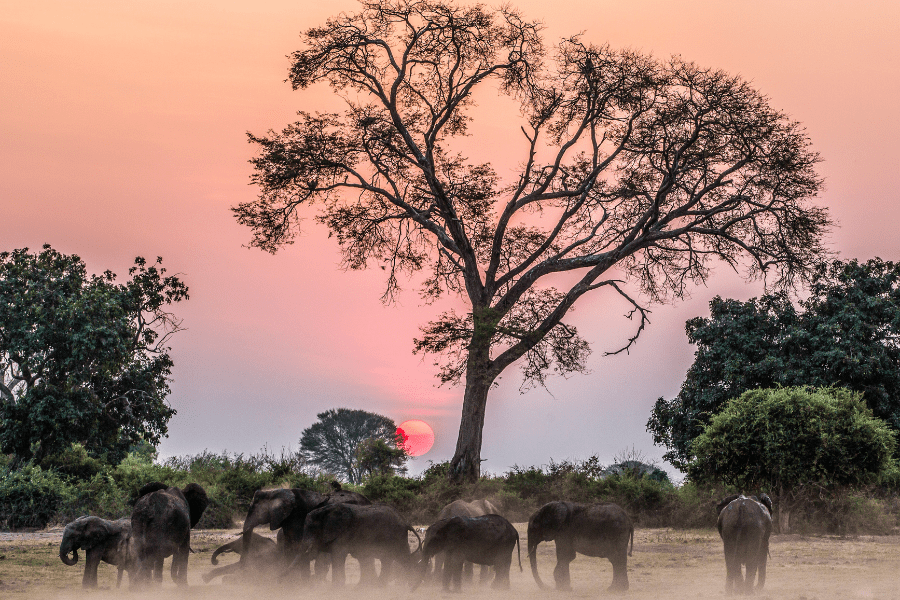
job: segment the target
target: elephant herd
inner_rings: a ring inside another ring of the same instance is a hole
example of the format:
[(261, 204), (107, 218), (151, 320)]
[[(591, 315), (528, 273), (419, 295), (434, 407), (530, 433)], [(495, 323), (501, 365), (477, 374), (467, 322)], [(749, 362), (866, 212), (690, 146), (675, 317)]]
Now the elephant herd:
[[(456, 501), (446, 506), (422, 537), (397, 510), (388, 505), (372, 503), (363, 495), (341, 489), (338, 484), (329, 495), (302, 489), (258, 490), (253, 497), (240, 538), (218, 548), (210, 559), (214, 566), (223, 552), (239, 553), (240, 561), (202, 574), (206, 584), (219, 576), (282, 582), (295, 578), (303, 582), (323, 581), (329, 569), (334, 587), (346, 584), (345, 566), (348, 555), (359, 561), (360, 585), (382, 585), (403, 574), (414, 589), (429, 578), (440, 580), (445, 591), (461, 590), (464, 573), (472, 579), (472, 564), (481, 565), (481, 582), (493, 578), (493, 588), (509, 589), (513, 552), (519, 547), (519, 534), (490, 501)], [(153, 482), (141, 488), (131, 517), (110, 521), (90, 516), (77, 519), (65, 527), (59, 556), (66, 565), (76, 565), (80, 548), (86, 553), (83, 587), (96, 587), (98, 563), (102, 561), (118, 567), (117, 587), (128, 570), (131, 587), (162, 582), (163, 560), (172, 555), (171, 576), (178, 585), (186, 585), (191, 528), (195, 527), (208, 503), (204, 489), (195, 483), (180, 489)], [(535, 583), (544, 590), (537, 564), (537, 546), (543, 541), (555, 541), (557, 563), (553, 573), (557, 589), (571, 590), (569, 566), (578, 554), (609, 559), (614, 572), (610, 592), (628, 590), (627, 560), (634, 548), (634, 525), (625, 511), (613, 503), (587, 504), (557, 501), (542, 505), (527, 521), (527, 553)], [(723, 541), (727, 574), (726, 592), (750, 593), (758, 573), (758, 589), (764, 586), (769, 537), (772, 529), (772, 502), (764, 493), (761, 497), (729, 496), (718, 505), (718, 529)], [(253, 531), (264, 524), (277, 535), (274, 540)], [(410, 550), (409, 533), (416, 537), (417, 548)], [(375, 569), (376, 558), (381, 564), (380, 574)], [(520, 549), (518, 563), (522, 570)]]

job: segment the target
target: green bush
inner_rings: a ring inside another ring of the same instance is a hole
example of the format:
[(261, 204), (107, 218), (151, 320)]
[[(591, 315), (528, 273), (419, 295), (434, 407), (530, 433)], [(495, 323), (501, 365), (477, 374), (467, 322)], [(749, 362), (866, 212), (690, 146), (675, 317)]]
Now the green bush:
[(61, 523), (67, 523), (81, 516), (90, 515), (112, 520), (130, 515), (132, 507), (128, 503), (129, 497), (117, 484), (114, 478), (110, 474), (99, 473), (87, 479), (79, 480), (72, 478), (67, 488), (67, 493), (59, 507), (58, 512), (54, 520)]
[(392, 475), (372, 475), (366, 481), (362, 488), (362, 493), (372, 501), (389, 504), (404, 513), (412, 512), (418, 503), (418, 496), (424, 485), (421, 480)]
[(25, 528), (43, 528), (56, 517), (62, 504), (70, 492), (66, 483), (55, 473), (27, 463), (21, 470), (10, 470), (5, 467), (0, 475), (0, 523), (4, 527), (12, 529)]
[(697, 459), (689, 467), (689, 475), (693, 481), (722, 481), (742, 489), (760, 489), (781, 494), (806, 485), (823, 487), (856, 486), (876, 481), (896, 468), (892, 458), (897, 446), (895, 434), (883, 420), (874, 417), (863, 401), (861, 394), (838, 388), (812, 389), (797, 387), (751, 390), (728, 402), (723, 410), (714, 416), (702, 434), (693, 441), (692, 450)]
[(45, 458), (40, 465), (44, 470), (53, 470), (63, 476), (83, 480), (90, 479), (96, 475), (104, 472), (108, 467), (105, 463), (89, 455), (84, 446), (76, 443), (67, 450), (58, 454)]

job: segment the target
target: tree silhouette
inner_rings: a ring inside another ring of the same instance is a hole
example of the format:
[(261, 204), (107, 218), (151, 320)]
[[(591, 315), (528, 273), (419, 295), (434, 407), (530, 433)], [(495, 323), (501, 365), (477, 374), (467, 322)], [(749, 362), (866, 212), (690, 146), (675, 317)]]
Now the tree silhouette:
[[(397, 448), (397, 427), (393, 420), (381, 415), (358, 409), (337, 408), (317, 414), (318, 421), (303, 431), (300, 440), (300, 452), (309, 464), (316, 466), (333, 475), (338, 476), (351, 483), (357, 484), (361, 482), (364, 475), (383, 471), (388, 468), (403, 470), (407, 454)], [(392, 448), (399, 451), (392, 454), (386, 451)], [(377, 439), (384, 443), (378, 445)]]
[[(548, 374), (584, 372), (589, 345), (564, 318), (581, 296), (606, 290), (628, 301), (637, 329), (617, 352), (627, 351), (645, 327), (650, 304), (681, 298), (691, 283), (704, 282), (713, 258), (753, 276), (769, 273), (773, 286), (791, 285), (823, 251), (820, 238), (830, 224), (825, 210), (811, 204), (821, 184), (814, 168), (818, 160), (801, 126), (770, 107), (766, 98), (738, 78), (675, 58), (664, 62), (639, 53), (588, 44), (579, 35), (563, 39), (547, 52), (539, 26), (510, 7), (463, 6), (440, 0), (385, 0), (363, 3), (360, 12), (337, 16), (303, 34), (303, 48), (292, 54), (289, 80), (297, 90), (325, 81), (345, 103), (344, 113), (299, 113), (299, 120), (278, 132), (249, 136), (260, 152), (252, 161), (260, 197), (232, 208), (238, 220), (253, 229), (252, 245), (273, 253), (294, 240), (303, 211), (317, 208), (316, 221), (327, 226), (341, 247), (346, 268), (383, 267), (388, 275), (383, 301), (392, 301), (403, 277), (423, 270), (426, 275), (420, 291), (427, 302), (449, 293), (470, 305), (465, 315), (450, 311), (423, 327), (414, 351), (438, 355), (441, 383), (465, 382), (461, 424), (450, 476), (456, 480), (478, 478), (485, 409), (490, 388), (512, 363), (521, 364), (525, 386), (544, 385)], [(521, 126), (507, 138), (509, 153), (521, 156), (519, 176), (507, 182), (488, 164), (475, 164), (451, 148), (467, 132), (476, 91), (491, 86), (520, 104)], [(555, 288), (567, 272), (578, 278), (563, 289)]]

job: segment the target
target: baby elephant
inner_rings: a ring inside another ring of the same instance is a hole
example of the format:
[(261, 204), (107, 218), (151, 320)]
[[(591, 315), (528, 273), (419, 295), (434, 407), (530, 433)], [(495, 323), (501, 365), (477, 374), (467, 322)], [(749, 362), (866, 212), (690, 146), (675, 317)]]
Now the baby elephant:
[(95, 588), (98, 584), (98, 566), (101, 561), (118, 567), (117, 588), (121, 583), (123, 571), (129, 571), (130, 577), (135, 559), (131, 536), (131, 521), (127, 518), (110, 521), (94, 516), (83, 516), (68, 524), (64, 530), (59, 553), (60, 558), (67, 566), (74, 566), (78, 561), (78, 549), (83, 549), (86, 554), (85, 568), (82, 583), (84, 588)]
[(221, 546), (215, 550), (211, 557), (212, 565), (218, 565), (218, 558), (221, 553), (233, 552), (242, 556), (242, 560), (225, 566), (218, 567), (202, 575), (204, 583), (208, 583), (213, 579), (220, 576), (240, 574), (248, 578), (273, 576), (281, 569), (283, 562), (283, 533), (279, 529), (277, 541), (251, 531), (252, 541), (251, 556), (245, 560), (242, 554), (244, 541), (242, 537)]
[[(422, 547), (420, 570), (423, 579), (430, 559), (437, 553), (446, 552), (446, 560), (442, 580), (444, 590), (460, 590), (464, 562), (494, 566), (495, 576), (492, 587), (502, 589), (508, 589), (510, 584), (510, 571), (513, 547), (519, 545), (519, 534), (510, 522), (500, 515), (492, 514), (476, 517), (466, 517), (460, 516), (439, 520), (428, 528)], [(519, 567), (522, 571), (520, 548), (519, 550)], [(413, 590), (421, 583), (420, 577)]]

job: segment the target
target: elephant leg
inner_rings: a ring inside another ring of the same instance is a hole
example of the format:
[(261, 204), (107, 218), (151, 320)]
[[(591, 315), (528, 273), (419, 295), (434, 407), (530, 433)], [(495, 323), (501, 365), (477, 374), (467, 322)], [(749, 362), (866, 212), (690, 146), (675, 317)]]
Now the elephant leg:
[[(724, 539), (723, 545), (724, 547), (724, 554), (726, 565), (726, 583), (725, 587), (726, 594), (733, 594), (737, 579), (740, 575), (741, 566), (737, 556), (737, 549), (734, 543)], [(742, 580), (738, 586), (742, 588)]]
[(361, 557), (356, 557), (359, 563), (360, 575), (359, 585), (372, 585), (376, 583), (378, 578), (375, 566), (375, 559), (370, 556), (363, 556)]
[(434, 569), (433, 576), (435, 582), (443, 580), (444, 567), (446, 559), (446, 552), (440, 552), (434, 555)]
[(331, 553), (320, 553), (315, 559), (314, 568), (314, 578), (317, 583), (324, 583), (326, 579), (330, 567), (331, 559)]
[(117, 570), (117, 580), (116, 587), (120, 589), (122, 579), (123, 577), (124, 567), (120, 566), (119, 566)]
[(217, 577), (235, 573), (240, 573), (246, 568), (254, 568), (252, 567), (246, 567), (240, 562), (235, 562), (235, 563), (216, 568), (203, 574), (202, 577), (204, 583), (208, 583), (213, 579)]
[(480, 565), (479, 579), (479, 583), (483, 585), (487, 583), (490, 580), (494, 570), (490, 565)]
[(444, 567), (444, 590), (450, 590), (461, 591), (464, 558), (461, 553), (453, 552), (448, 552)]
[(746, 564), (746, 574), (743, 591), (746, 595), (752, 593), (758, 569), (758, 556), (754, 555), (749, 555)]
[(164, 557), (160, 555), (161, 556), (155, 556), (151, 559), (152, 561), (152, 577), (154, 581), (160, 584), (162, 583), (163, 574), (163, 569)]
[(383, 586), (389, 584), (392, 578), (394, 561), (391, 556), (386, 556), (380, 560), (381, 566), (381, 570), (378, 579), (379, 585)]
[(612, 565), (613, 571), (613, 579), (608, 591), (613, 592), (623, 592), (628, 590), (629, 586), (627, 571), (627, 553), (624, 549), (622, 552), (609, 559)]
[(760, 557), (758, 563), (758, 581), (756, 586), (758, 590), (762, 590), (764, 588), (766, 577), (767, 553), (767, 549), (763, 549), (760, 553)]
[(346, 565), (347, 551), (334, 551), (332, 554), (332, 585), (336, 587), (343, 587), (346, 583)]
[(571, 590), (570, 575), (570, 562), (575, 559), (576, 554), (571, 542), (557, 539), (556, 542), (557, 560), (557, 564), (554, 570), (554, 577), (557, 589), (562, 590)]
[(98, 584), (98, 568), (102, 554), (102, 549), (96, 548), (92, 548), (86, 551), (85, 569), (84, 571), (82, 585), (85, 588), (96, 588)]
[(172, 559), (172, 576), (177, 585), (182, 586), (187, 586), (187, 570), (190, 552), (189, 548), (181, 548), (174, 553)]
[(468, 561), (464, 561), (463, 566), (463, 572), (462, 576), (464, 580), (468, 584), (472, 584), (474, 580), (474, 564)]
[[(512, 559), (512, 555), (505, 552), (495, 560), (493, 569), (495, 574), (492, 586), (493, 589), (509, 589), (510, 585), (510, 571)], [(482, 565), (482, 577), (486, 571), (490, 572), (490, 565)]]

